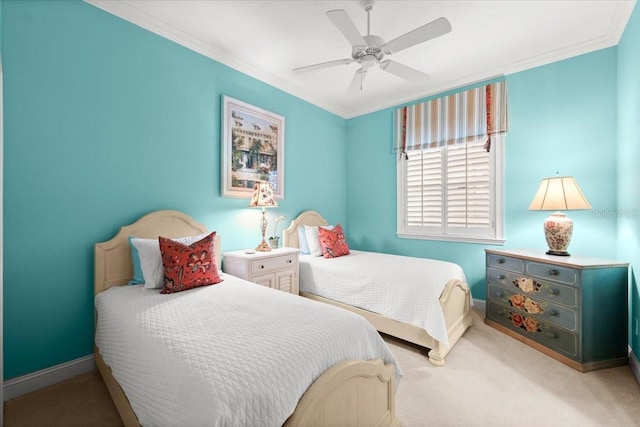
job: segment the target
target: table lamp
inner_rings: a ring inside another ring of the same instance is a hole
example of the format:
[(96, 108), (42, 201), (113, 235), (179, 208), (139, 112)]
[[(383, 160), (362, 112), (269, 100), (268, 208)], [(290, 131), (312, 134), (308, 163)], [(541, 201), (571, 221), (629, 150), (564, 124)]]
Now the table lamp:
[(256, 251), (266, 252), (271, 250), (271, 249), (265, 240), (265, 236), (267, 225), (267, 221), (265, 217), (265, 208), (270, 207), (277, 207), (272, 186), (269, 182), (261, 181), (254, 184), (254, 192), (250, 202), (249, 207), (258, 207), (262, 208), (262, 216), (260, 224), (262, 235), (262, 242), (256, 247)]
[(560, 211), (567, 210), (578, 210), (591, 209), (591, 206), (581, 191), (577, 183), (573, 177), (557, 177), (543, 179), (537, 192), (528, 210), (537, 210), (541, 211), (548, 210), (556, 211), (546, 218), (544, 225), (544, 230), (545, 236), (549, 249), (546, 253), (550, 255), (563, 256), (567, 256), (571, 255), (567, 251), (572, 235), (573, 229), (573, 221)]

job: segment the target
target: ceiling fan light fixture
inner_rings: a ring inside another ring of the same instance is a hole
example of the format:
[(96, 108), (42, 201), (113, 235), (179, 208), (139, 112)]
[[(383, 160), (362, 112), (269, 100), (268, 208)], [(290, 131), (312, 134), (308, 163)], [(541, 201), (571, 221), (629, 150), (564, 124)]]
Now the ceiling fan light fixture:
[(368, 54), (366, 55), (365, 55), (361, 58), (360, 63), (362, 68), (365, 69), (369, 68), (376, 64), (377, 61), (375, 56), (373, 55)]
[(352, 47), (351, 59), (336, 60), (318, 64), (301, 67), (294, 69), (295, 72), (306, 72), (338, 65), (345, 65), (356, 61), (360, 66), (354, 75), (350, 88), (350, 92), (356, 89), (362, 90), (362, 84), (367, 70), (377, 63), (382, 70), (414, 83), (423, 84), (430, 77), (426, 73), (402, 64), (384, 58), (385, 56), (408, 48), (445, 34), (451, 31), (451, 26), (446, 18), (439, 18), (433, 21), (406, 33), (386, 43), (382, 37), (370, 34), (370, 13), (375, 0), (361, 0), (360, 4), (367, 13), (367, 34), (363, 36), (348, 15), (344, 10), (329, 10), (326, 15), (349, 42)]

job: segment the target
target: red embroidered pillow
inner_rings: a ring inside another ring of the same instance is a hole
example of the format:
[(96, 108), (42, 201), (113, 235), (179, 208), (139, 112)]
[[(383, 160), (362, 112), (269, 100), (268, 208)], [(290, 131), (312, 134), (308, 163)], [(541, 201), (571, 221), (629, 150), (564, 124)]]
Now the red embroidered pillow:
[(332, 258), (350, 254), (349, 248), (342, 228), (340, 224), (337, 224), (332, 230), (324, 229), (323, 227), (319, 227), (318, 229), (320, 244), (322, 251), (323, 258)]
[(200, 240), (190, 245), (186, 245), (160, 236), (159, 241), (163, 267), (163, 287), (161, 293), (167, 294), (222, 282), (217, 268), (214, 249), (216, 232), (212, 233)]

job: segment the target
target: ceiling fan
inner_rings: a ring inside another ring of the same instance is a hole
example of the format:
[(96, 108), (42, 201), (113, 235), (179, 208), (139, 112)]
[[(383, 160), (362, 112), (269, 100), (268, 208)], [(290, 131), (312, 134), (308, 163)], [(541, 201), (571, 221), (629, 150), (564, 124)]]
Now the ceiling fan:
[(356, 70), (349, 89), (349, 94), (362, 89), (362, 85), (368, 69), (378, 64), (382, 70), (418, 84), (423, 84), (430, 76), (418, 70), (388, 59), (384, 59), (385, 55), (389, 55), (451, 32), (451, 26), (448, 20), (442, 17), (417, 28), (388, 42), (379, 36), (370, 34), (370, 12), (373, 6), (374, 0), (361, 0), (362, 6), (367, 13), (367, 35), (362, 36), (353, 22), (344, 10), (331, 10), (325, 13), (338, 29), (352, 45), (352, 51), (351, 58), (340, 59), (296, 68), (292, 71), (298, 73), (312, 71), (340, 65), (347, 65), (355, 62), (361, 66)]

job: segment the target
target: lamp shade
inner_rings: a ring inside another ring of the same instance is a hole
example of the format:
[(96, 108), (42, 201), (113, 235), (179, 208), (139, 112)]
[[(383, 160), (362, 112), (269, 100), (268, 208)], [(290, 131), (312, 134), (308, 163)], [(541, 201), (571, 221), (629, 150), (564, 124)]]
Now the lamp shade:
[(541, 211), (552, 210), (557, 211), (591, 209), (590, 205), (573, 177), (554, 177), (543, 179), (534, 198), (529, 207), (529, 210), (537, 210)]
[(564, 214), (557, 211), (570, 210), (591, 209), (591, 206), (581, 191), (577, 183), (573, 177), (561, 177), (556, 177), (543, 179), (535, 196), (530, 205), (529, 210), (545, 211), (546, 210), (556, 211), (549, 216), (545, 221), (543, 226), (545, 236), (549, 249), (546, 253), (550, 255), (565, 256), (569, 256), (567, 249), (571, 240), (573, 229), (573, 221)]
[(264, 181), (260, 181), (255, 184), (254, 188), (254, 192), (250, 202), (249, 207), (276, 207), (278, 206), (275, 199), (273, 190), (272, 185), (268, 182)]

